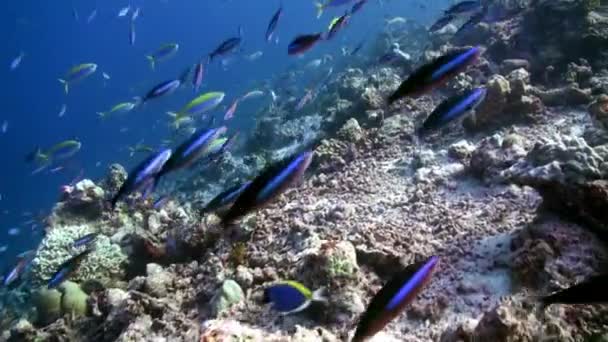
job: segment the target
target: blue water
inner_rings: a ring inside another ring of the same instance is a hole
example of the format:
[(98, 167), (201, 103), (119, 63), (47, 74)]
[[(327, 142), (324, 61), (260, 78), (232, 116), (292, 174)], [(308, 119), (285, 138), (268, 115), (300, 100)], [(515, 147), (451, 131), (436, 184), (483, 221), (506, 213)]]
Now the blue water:
[[(6, 231), (30, 219), (24, 212), (48, 213), (58, 198), (60, 185), (69, 183), (82, 169), (86, 178), (101, 179), (111, 163), (119, 162), (129, 169), (146, 156), (140, 154), (130, 159), (127, 147), (142, 141), (147, 145), (156, 146), (169, 135), (166, 111), (179, 109), (194, 96), (191, 88), (182, 89), (169, 97), (150, 102), (142, 109), (100, 121), (95, 112), (110, 110), (113, 105), (143, 94), (159, 82), (175, 78), (188, 66), (205, 56), (223, 40), (236, 34), (240, 24), (244, 31), (243, 51), (224, 70), (217, 61), (209, 67), (202, 91), (224, 91), (227, 95), (223, 105), (229, 105), (235, 97), (254, 89), (252, 84), (276, 76), (298, 61), (307, 61), (329, 54), (337, 56), (342, 46), (353, 47), (364, 37), (371, 42), (384, 25), (385, 17), (401, 16), (427, 24), (438, 16), (447, 1), (406, 0), (380, 1), (371, 0), (352, 20), (349, 26), (332, 41), (318, 45), (301, 59), (287, 56), (287, 44), (298, 34), (318, 32), (326, 29), (333, 16), (342, 15), (347, 8), (329, 9), (319, 21), (312, 0), (284, 1), (284, 12), (278, 27), (279, 45), (265, 43), (264, 34), (268, 21), (281, 1), (161, 0), (129, 1), (6, 1), (0, 14), (0, 31), (4, 33), (0, 72), (3, 83), (3, 109), (0, 121), (8, 120), (8, 132), (0, 136), (3, 155), (3, 171), (0, 180), (0, 246), (8, 243), (9, 249), (0, 260), (10, 262), (15, 254), (36, 246), (42, 235), (24, 226), (19, 236), (9, 236)], [(38, 146), (47, 147), (69, 138), (77, 138), (84, 146), (63, 171), (31, 175), (34, 165), (25, 163), (24, 156)], [(72, 66), (87, 62), (97, 63), (99, 67), (96, 74), (80, 83), (72, 85), (67, 97), (58, 81)], [(252, 115), (267, 101), (251, 100), (239, 108), (228, 128), (247, 132), (253, 125)], [(153, 72), (144, 56), (164, 43), (177, 42), (181, 48), (175, 57), (159, 64)], [(128, 4), (142, 9), (136, 24), (136, 46), (129, 46), (129, 17), (117, 18), (118, 10)], [(18, 70), (10, 71), (9, 64), (22, 50), (26, 54)], [(265, 55), (252, 63), (242, 57), (261, 50)], [(98, 11), (97, 17), (88, 25), (86, 19), (96, 7)], [(63, 104), (68, 106), (65, 116), (59, 119), (58, 114)], [(72, 15), (72, 2), (80, 18), (77, 22)], [(110, 80), (103, 80), (102, 71), (110, 75)], [(217, 112), (218, 119), (224, 115), (222, 106)], [(421, 9), (419, 3), (425, 3), (427, 8)]]

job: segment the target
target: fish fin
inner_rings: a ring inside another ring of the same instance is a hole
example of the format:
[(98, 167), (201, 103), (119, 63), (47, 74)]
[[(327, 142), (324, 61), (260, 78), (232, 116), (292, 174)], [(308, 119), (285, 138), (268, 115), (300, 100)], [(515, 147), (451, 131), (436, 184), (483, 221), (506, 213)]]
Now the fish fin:
[(312, 293), (312, 296), (311, 301), (326, 302), (328, 301), (328, 299), (325, 294), (326, 290), (324, 287), (323, 287), (316, 290)]
[(66, 83), (66, 81), (62, 79), (58, 79), (58, 81), (64, 85), (64, 90), (67, 95), (69, 91), (69, 85), (67, 81)]
[(315, 5), (317, 9), (317, 18), (320, 18), (322, 15), (325, 8), (325, 7), (326, 6), (319, 2), (318, 1)]
[(155, 58), (152, 56), (147, 55), (146, 57), (150, 63), (151, 69), (154, 70), (155, 70)]

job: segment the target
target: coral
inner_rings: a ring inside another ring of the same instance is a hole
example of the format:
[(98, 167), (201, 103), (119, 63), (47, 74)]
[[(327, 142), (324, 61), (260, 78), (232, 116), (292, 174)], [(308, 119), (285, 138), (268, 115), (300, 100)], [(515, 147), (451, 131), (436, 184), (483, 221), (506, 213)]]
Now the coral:
[(243, 291), (237, 282), (233, 280), (227, 279), (223, 283), (216, 294), (211, 301), (212, 308), (214, 315), (219, 315), (228, 310), (231, 306), (236, 304), (242, 301), (244, 297)]
[(337, 133), (337, 137), (347, 142), (355, 143), (359, 141), (363, 138), (363, 132), (358, 122), (355, 118), (350, 118), (346, 123)]
[(70, 314), (73, 316), (83, 316), (87, 314), (87, 301), (88, 297), (86, 293), (82, 290), (78, 284), (70, 281), (65, 281), (60, 285), (59, 290), (61, 293), (61, 309), (64, 314)]
[(54, 321), (59, 318), (62, 312), (61, 309), (61, 294), (58, 290), (54, 289), (48, 290), (50, 289), (42, 288), (36, 292), (34, 296), (34, 300), (35, 306), (37, 310), (37, 322), (42, 325), (46, 325)]
[[(57, 270), (60, 265), (78, 252), (72, 248), (73, 241), (93, 231), (87, 225), (75, 225), (73, 226), (61, 226), (49, 231), (41, 243), (32, 264), (32, 280), (34, 284), (39, 285), (44, 284)], [(79, 282), (95, 279), (107, 286), (117, 280), (122, 279), (124, 271), (123, 267), (127, 258), (119, 246), (111, 242), (109, 238), (103, 235), (99, 235), (95, 243), (95, 248), (81, 264), (71, 277), (72, 281)]]
[(357, 262), (356, 252), (354, 247), (350, 242), (344, 241), (321, 241), (318, 247), (314, 246), (301, 252), (298, 257), (301, 262), (299, 277), (304, 280), (308, 284), (316, 284), (320, 285), (325, 284), (336, 285), (357, 280), (359, 268)]
[(123, 166), (119, 164), (112, 164), (109, 168), (107, 175), (102, 185), (106, 192), (112, 194), (116, 194), (122, 185), (126, 180), (128, 176), (127, 172)]
[(148, 264), (146, 267), (147, 276), (144, 285), (146, 293), (147, 293), (154, 297), (159, 297), (161, 298), (165, 296), (167, 292), (167, 288), (172, 284), (173, 279), (171, 274), (163, 269), (162, 266), (155, 264)]
[(55, 205), (50, 219), (51, 225), (59, 225), (77, 222), (78, 221), (85, 222), (89, 220), (93, 220), (101, 217), (104, 209), (105, 194), (104, 190), (89, 179), (85, 179), (72, 186), (67, 186), (63, 187), (62, 196), (61, 200)]
[(594, 102), (589, 105), (588, 110), (591, 116), (594, 121), (595, 125), (608, 132), (608, 94), (603, 94), (596, 98)]

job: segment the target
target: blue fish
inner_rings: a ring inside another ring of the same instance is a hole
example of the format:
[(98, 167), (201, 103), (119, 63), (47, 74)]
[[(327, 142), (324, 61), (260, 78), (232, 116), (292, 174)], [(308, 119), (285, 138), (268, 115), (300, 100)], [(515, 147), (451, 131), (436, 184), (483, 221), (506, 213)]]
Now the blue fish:
[(452, 15), (445, 15), (440, 18), (429, 28), (429, 32), (433, 32), (437, 31), (441, 29), (456, 19), (456, 17)]
[(403, 81), (395, 92), (389, 96), (388, 101), (389, 105), (402, 98), (408, 96), (417, 96), (435, 88), (466, 69), (470, 65), (475, 62), (481, 53), (481, 48), (477, 47), (473, 47), (462, 51), (455, 51), (439, 57), (433, 61), (424, 65), (416, 70), (404, 81)]
[(89, 233), (79, 238), (73, 242), (73, 247), (76, 248), (90, 245), (95, 242), (98, 235), (98, 233)]
[(7, 287), (10, 286), (20, 279), (23, 274), (29, 266), (35, 255), (35, 251), (28, 251), (18, 255), (18, 260), (15, 266), (6, 273), (3, 277), (2, 284)]
[(265, 38), (267, 42), (271, 42), (277, 27), (278, 23), (279, 20), (282, 14), (282, 7), (278, 7), (280, 8), (275, 12), (270, 21), (267, 27), (266, 33), (265, 34)]
[(353, 4), (353, 5), (350, 12), (351, 15), (361, 10), (364, 5), (366, 4), (367, 0), (360, 0)]
[(142, 162), (134, 169), (131, 171), (126, 180), (111, 201), (112, 207), (115, 207), (116, 203), (123, 197), (133, 192), (142, 190), (145, 186), (150, 184), (151, 179), (155, 184), (162, 168), (172, 155), (171, 149), (165, 149), (153, 154)]
[(485, 18), (487, 14), (487, 10), (483, 9), (472, 15), (467, 22), (466, 22), (459, 28), (455, 34), (455, 35), (459, 35), (463, 32), (465, 32), (479, 23)]
[(159, 175), (163, 175), (173, 171), (191, 166), (193, 164), (207, 152), (210, 145), (215, 139), (226, 131), (226, 127), (219, 127), (221, 128), (209, 129), (204, 129), (194, 133), (191, 137), (179, 146), (163, 167)]
[(208, 61), (209, 63), (213, 61), (214, 58), (220, 56), (224, 56), (235, 51), (240, 45), (242, 41), (242, 37), (243, 33), (242, 31), (242, 27), (239, 26), (238, 31), (238, 36), (227, 39), (220, 44), (216, 49), (209, 54)]
[(82, 262), (92, 251), (92, 249), (88, 249), (84, 251), (69, 259), (59, 266), (58, 270), (52, 276), (47, 285), (47, 289), (52, 289), (57, 287), (71, 276), (75, 272)]
[(455, 4), (443, 12), (446, 15), (464, 15), (476, 11), (482, 7), (481, 1), (477, 0), (469, 0), (463, 1)]
[(150, 90), (146, 94), (143, 98), (138, 99), (138, 104), (142, 104), (152, 99), (171, 94), (176, 90), (182, 85), (182, 82), (179, 78), (175, 80), (171, 80), (165, 81), (157, 85)]
[(251, 183), (251, 180), (242, 184), (238, 184), (226, 190), (219, 194), (210, 201), (207, 204), (201, 211), (201, 215), (211, 212), (218, 211), (232, 204), (245, 190)]
[(303, 53), (307, 51), (313, 47), (317, 42), (323, 39), (323, 33), (317, 33), (313, 34), (310, 34), (297, 36), (288, 46), (288, 55), (295, 55)]
[(264, 297), (263, 301), (266, 303), (272, 303), (274, 309), (284, 315), (300, 312), (308, 308), (313, 301), (324, 301), (328, 300), (323, 295), (323, 289), (320, 289), (313, 292), (299, 282), (293, 281), (286, 281), (284, 282), (278, 283), (266, 288), (264, 292)]
[(165, 206), (171, 198), (171, 197), (167, 195), (162, 195), (164, 196), (160, 196), (153, 204), (153, 208), (157, 210), (158, 210)]
[(423, 262), (416, 263), (407, 267), (402, 271), (397, 273), (372, 299), (367, 309), (363, 314), (360, 319), (354, 336), (351, 342), (361, 342), (370, 338), (380, 331), (404, 309), (406, 305), (410, 303), (429, 281), (440, 258), (433, 256)]
[(310, 165), (313, 155), (313, 151), (307, 151), (293, 157), (288, 158), (267, 168), (253, 180), (251, 184), (246, 188), (223, 217), (222, 223), (227, 224), (245, 215), (250, 212), (267, 204), (286, 190), (290, 186), (302, 177), (304, 173)]
[(453, 96), (445, 100), (437, 106), (424, 122), (418, 131), (418, 135), (423, 135), (430, 131), (435, 130), (445, 125), (454, 120), (462, 117), (466, 114), (474, 110), (477, 106), (483, 102), (487, 93), (486, 88), (476, 88), (458, 95)]

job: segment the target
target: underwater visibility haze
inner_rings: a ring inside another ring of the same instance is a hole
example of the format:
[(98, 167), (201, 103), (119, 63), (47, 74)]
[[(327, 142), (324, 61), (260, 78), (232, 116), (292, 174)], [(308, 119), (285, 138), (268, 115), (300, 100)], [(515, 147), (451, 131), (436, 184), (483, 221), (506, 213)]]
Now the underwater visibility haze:
[(608, 215), (608, 17), (608, 3), (588, 0), (271, 0), (149, 0), (75, 1), (7, 2), (1, 14), (4, 108), (0, 117), (0, 139), (4, 161), (0, 187), (0, 340), (13, 341), (515, 341), (607, 341)]

